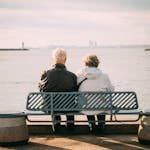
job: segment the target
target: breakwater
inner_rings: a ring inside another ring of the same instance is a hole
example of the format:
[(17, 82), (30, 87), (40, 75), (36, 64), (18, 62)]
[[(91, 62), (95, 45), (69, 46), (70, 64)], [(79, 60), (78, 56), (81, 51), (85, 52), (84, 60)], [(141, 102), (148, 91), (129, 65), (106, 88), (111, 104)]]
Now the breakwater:
[(30, 49), (24, 48), (0, 48), (0, 51), (28, 51)]

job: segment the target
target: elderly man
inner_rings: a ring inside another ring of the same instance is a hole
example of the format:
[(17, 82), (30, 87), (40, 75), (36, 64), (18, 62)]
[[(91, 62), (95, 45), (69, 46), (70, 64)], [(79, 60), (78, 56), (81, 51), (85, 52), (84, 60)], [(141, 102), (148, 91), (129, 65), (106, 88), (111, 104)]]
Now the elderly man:
[[(42, 75), (41, 74), (41, 79), (39, 83), (39, 87), (40, 91), (47, 92), (67, 92), (76, 91), (77, 89), (77, 78), (75, 74), (67, 70), (65, 64), (67, 58), (67, 54), (65, 50), (61, 48), (58, 48), (54, 50), (52, 54), (53, 62), (54, 63), (53, 68), (49, 69), (51, 70), (44, 71)], [(74, 121), (74, 116), (67, 116), (67, 121)], [(55, 116), (55, 120), (59, 121), (61, 120), (60, 116)], [(72, 127), (73, 125), (73, 123), (67, 123), (67, 127)], [(59, 125), (58, 123), (57, 125)]]

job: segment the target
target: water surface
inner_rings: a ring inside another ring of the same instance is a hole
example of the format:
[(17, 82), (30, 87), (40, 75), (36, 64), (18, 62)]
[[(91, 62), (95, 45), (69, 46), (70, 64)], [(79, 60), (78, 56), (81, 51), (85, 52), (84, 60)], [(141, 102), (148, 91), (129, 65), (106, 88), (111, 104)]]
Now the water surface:
[[(145, 109), (149, 109), (150, 103), (150, 52), (144, 50), (144, 46), (143, 48), (139, 47), (133, 48), (121, 48), (117, 47), (117, 48), (67, 48), (68, 55), (67, 64), (67, 68), (72, 71), (76, 73), (83, 65), (82, 61), (84, 56), (89, 53), (95, 54), (99, 57), (101, 62), (99, 67), (106, 73), (108, 74), (116, 90), (122, 91), (126, 91), (130, 90), (132, 91), (136, 91), (139, 100), (140, 106)], [(0, 51), (0, 111), (7, 110), (14, 110), (21, 111), (25, 109), (26, 99), (28, 93), (34, 91), (38, 91), (37, 87), (41, 72), (46, 69), (50, 68), (52, 63), (51, 54), (52, 49), (32, 49), (29, 51)]]

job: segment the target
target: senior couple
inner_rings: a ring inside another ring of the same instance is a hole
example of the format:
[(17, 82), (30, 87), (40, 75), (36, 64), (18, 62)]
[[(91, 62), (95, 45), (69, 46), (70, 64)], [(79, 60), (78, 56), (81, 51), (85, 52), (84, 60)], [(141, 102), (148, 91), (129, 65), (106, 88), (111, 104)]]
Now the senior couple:
[[(97, 56), (95, 55), (87, 55), (84, 60), (84, 65), (86, 66), (82, 69), (76, 74), (72, 73), (73, 72), (68, 71), (65, 65), (67, 57), (67, 54), (65, 50), (61, 48), (57, 48), (56, 50), (55, 48), (52, 54), (53, 62), (53, 67), (50, 69), (42, 73), (40, 82), (39, 83), (39, 87), (40, 91), (45, 92), (61, 92), (82, 91), (95, 91), (114, 90), (114, 88), (107, 74), (105, 74), (98, 68), (99, 64), (99, 60)], [(94, 122), (97, 116), (98, 123), (98, 127), (99, 131), (103, 131), (104, 127), (105, 115), (98, 115), (96, 116), (92, 115), (88, 115), (87, 117), (89, 124), (90, 129), (93, 131), (96, 129), (96, 125)], [(68, 129), (73, 127), (74, 116), (66, 116), (67, 118), (67, 125)], [(57, 122), (61, 120), (60, 116), (55, 116), (55, 120), (57, 120)], [(57, 123), (58, 126), (61, 123)]]

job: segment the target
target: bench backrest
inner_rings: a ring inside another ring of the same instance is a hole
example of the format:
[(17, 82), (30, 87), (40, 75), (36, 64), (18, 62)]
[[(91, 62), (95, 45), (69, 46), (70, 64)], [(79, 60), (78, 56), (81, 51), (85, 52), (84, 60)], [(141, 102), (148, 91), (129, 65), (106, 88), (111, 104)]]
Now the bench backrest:
[(97, 110), (109, 110), (117, 112), (117, 111), (124, 110), (133, 110), (138, 109), (138, 104), (137, 97), (135, 92), (124, 92), (116, 91), (114, 92), (35, 92), (29, 93), (28, 97), (27, 98), (27, 104), (26, 106), (27, 110), (36, 111), (68, 111)]

